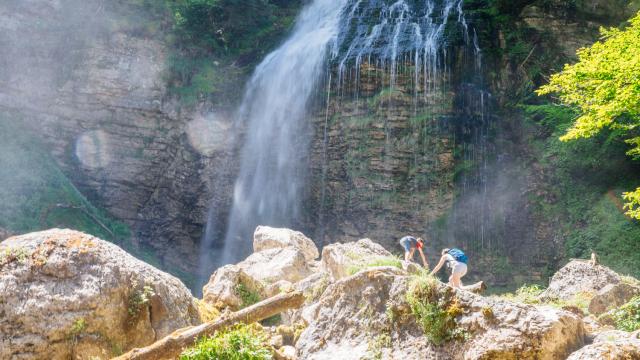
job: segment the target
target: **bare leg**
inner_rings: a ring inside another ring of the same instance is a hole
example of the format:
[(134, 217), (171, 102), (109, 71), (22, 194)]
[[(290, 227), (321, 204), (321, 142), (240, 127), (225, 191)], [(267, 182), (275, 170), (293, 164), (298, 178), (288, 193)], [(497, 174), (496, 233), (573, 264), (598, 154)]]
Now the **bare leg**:
[(456, 288), (462, 288), (462, 284), (459, 275), (456, 274), (452, 274), (450, 278), (450, 285)]

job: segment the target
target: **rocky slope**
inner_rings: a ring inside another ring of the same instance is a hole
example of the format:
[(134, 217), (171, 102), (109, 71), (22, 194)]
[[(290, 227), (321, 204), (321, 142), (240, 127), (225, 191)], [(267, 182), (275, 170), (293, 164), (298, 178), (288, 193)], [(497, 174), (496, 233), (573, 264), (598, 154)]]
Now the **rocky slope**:
[[(273, 272), (288, 267), (286, 280), (279, 284), (278, 291), (296, 288), (306, 293), (307, 301), (303, 309), (289, 312), (282, 317), (283, 327), (305, 328), (293, 341), (299, 359), (419, 359), (430, 358), (465, 359), (566, 359), (601, 359), (609, 353), (632, 359), (638, 350), (637, 334), (605, 332), (610, 328), (595, 321), (574, 306), (564, 305), (561, 309), (554, 301), (573, 298), (576, 294), (591, 293), (592, 302), (598, 302), (596, 291), (620, 283), (620, 277), (607, 268), (584, 261), (571, 262), (554, 276), (548, 291), (540, 297), (547, 300), (532, 305), (520, 303), (500, 297), (485, 297), (462, 290), (455, 290), (420, 273), (420, 267), (396, 261), (395, 266), (380, 266), (380, 259), (390, 260), (390, 254), (368, 238), (357, 242), (325, 246), (320, 260), (306, 259), (307, 267), (317, 268), (316, 273), (298, 282), (292, 278), (306, 276), (305, 266), (289, 267), (286, 261), (273, 262), (266, 260)], [(229, 267), (239, 270), (241, 277), (227, 267), (218, 270), (205, 288), (205, 300), (219, 307), (236, 308), (242, 301), (237, 289), (241, 286), (262, 296), (270, 296), (263, 290), (278, 282), (276, 277), (264, 280), (264, 273), (249, 274), (246, 261)], [(249, 258), (265, 258), (265, 250), (260, 250), (260, 243), (271, 236), (278, 237), (279, 249), (299, 253), (299, 233), (284, 230), (261, 227), (254, 240), (255, 253)], [(442, 310), (442, 318), (429, 311), (430, 317), (422, 317), (417, 307), (425, 311)], [(440, 338), (438, 329), (449, 333), (449, 338)], [(627, 296), (614, 300), (622, 304), (631, 298)], [(440, 328), (442, 321), (451, 321), (448, 328)], [(452, 314), (450, 320), (443, 314)]]
[[(254, 253), (242, 262), (218, 269), (204, 290), (204, 302), (223, 311), (238, 309), (264, 298), (295, 289), (303, 292), (307, 300), (301, 309), (287, 311), (263, 326), (274, 355), (277, 359), (483, 359), (634, 359), (640, 351), (638, 332), (612, 331), (604, 316), (597, 320), (572, 303), (573, 298), (591, 293), (589, 309), (609, 287), (625, 284), (638, 291), (640, 287), (638, 280), (620, 277), (607, 268), (584, 261), (574, 260), (554, 276), (548, 291), (531, 304), (502, 297), (486, 297), (450, 287), (423, 273), (420, 266), (395, 259), (379, 245), (368, 239), (326, 246), (320, 258), (313, 241), (301, 233), (286, 229), (259, 227), (254, 236)], [(7, 291), (0, 292), (0, 359), (106, 359), (132, 347), (145, 346), (177, 329), (200, 323), (200, 315), (193, 298), (179, 280), (131, 257), (115, 246), (88, 235), (69, 230), (54, 230), (8, 238), (0, 244), (0, 286)], [(631, 295), (616, 294), (603, 311), (628, 300)]]
[(199, 324), (200, 320), (196, 304), (189, 291), (178, 279), (134, 258), (113, 244), (76, 231), (55, 229), (10, 238), (0, 243), (0, 353), (1, 359), (107, 359), (131, 348), (147, 345), (179, 328)]

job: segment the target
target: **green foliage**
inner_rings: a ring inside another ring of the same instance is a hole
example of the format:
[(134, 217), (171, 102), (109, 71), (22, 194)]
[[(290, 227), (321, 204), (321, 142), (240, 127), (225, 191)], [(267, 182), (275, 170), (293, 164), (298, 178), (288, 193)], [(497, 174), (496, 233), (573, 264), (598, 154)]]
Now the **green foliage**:
[(465, 335), (464, 330), (459, 327), (456, 321), (456, 317), (462, 314), (462, 310), (459, 305), (457, 299), (448, 289), (442, 292), (438, 291), (437, 281), (434, 277), (424, 274), (412, 277), (409, 284), (409, 289), (406, 294), (406, 300), (410, 307), (411, 311), (417, 322), (422, 328), (427, 339), (435, 345), (439, 345), (447, 341), (464, 339)]
[(631, 332), (638, 330), (640, 330), (640, 295), (633, 298), (626, 304), (617, 309), (613, 310), (608, 313), (613, 320), (617, 329), (620, 330)]
[(391, 256), (386, 256), (382, 257), (377, 257), (366, 263), (354, 265), (348, 267), (347, 272), (350, 276), (362, 270), (373, 267), (384, 266), (388, 266), (395, 267), (401, 269), (402, 267), (402, 262), (399, 258)]
[[(556, 93), (563, 103), (579, 108), (580, 114), (561, 140), (566, 141), (592, 137), (602, 132), (605, 128), (611, 129), (622, 135), (630, 137), (626, 142), (634, 147), (626, 153), (636, 158), (640, 157), (640, 138), (634, 130), (640, 125), (640, 13), (630, 21), (630, 26), (623, 30), (614, 28), (601, 30), (603, 39), (588, 48), (579, 49), (578, 53), (579, 61), (575, 64), (565, 66), (562, 72), (552, 75), (549, 83), (536, 91), (540, 95)], [(627, 214), (640, 219), (640, 187), (636, 191), (625, 194)]]
[(130, 231), (126, 225), (111, 218), (103, 211), (93, 206), (78, 190), (58, 167), (45, 148), (40, 146), (40, 142), (28, 129), (23, 126), (20, 117), (3, 114), (0, 118), (0, 178), (2, 182), (0, 189), (0, 226), (16, 233), (24, 233), (56, 227), (76, 229), (98, 237), (120, 243), (130, 239)]
[(134, 280), (131, 285), (132, 290), (133, 289), (129, 295), (128, 302), (128, 310), (129, 318), (130, 322), (135, 322), (144, 307), (148, 305), (151, 299), (155, 294), (154, 289), (148, 285), (143, 285), (141, 288), (138, 283)]
[(234, 289), (237, 295), (241, 298), (242, 302), (241, 306), (242, 308), (253, 305), (261, 300), (260, 295), (252, 291), (243, 283), (239, 283)]
[(536, 284), (530, 285), (525, 284), (516, 290), (515, 294), (511, 293), (504, 294), (500, 296), (500, 297), (510, 301), (522, 303), (527, 304), (540, 304), (539, 295), (545, 290), (541, 286)]
[(220, 360), (268, 360), (272, 359), (271, 352), (267, 344), (266, 335), (252, 326), (244, 326), (239, 326), (233, 329), (217, 333), (212, 337), (201, 338), (193, 347), (189, 348), (182, 353), (179, 358), (181, 360), (209, 360), (213, 359)]
[(72, 337), (76, 337), (80, 335), (81, 333), (85, 331), (87, 324), (86, 325), (86, 320), (83, 318), (78, 318), (72, 325), (70, 331)]
[[(256, 63), (277, 44), (285, 33), (292, 25), (301, 2), (296, 0), (130, 0), (132, 10), (126, 12), (129, 17), (131, 31), (141, 32), (146, 36), (155, 36), (159, 33), (166, 33), (164, 41), (170, 45), (170, 51), (167, 61), (167, 80), (169, 91), (180, 99), (183, 105), (190, 107), (204, 100), (218, 102), (238, 100), (241, 88), (236, 84), (244, 82), (243, 77), (250, 73)], [(145, 13), (145, 17), (138, 16)]]

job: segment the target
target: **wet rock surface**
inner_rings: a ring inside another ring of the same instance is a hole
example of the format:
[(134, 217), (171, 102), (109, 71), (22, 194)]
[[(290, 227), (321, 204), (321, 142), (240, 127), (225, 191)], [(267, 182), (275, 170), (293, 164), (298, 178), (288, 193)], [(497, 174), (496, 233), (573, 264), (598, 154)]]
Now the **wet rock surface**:
[(113, 244), (76, 231), (55, 229), (10, 238), (0, 244), (0, 358), (5, 359), (107, 359), (119, 352), (135, 347), (147, 345), (177, 329), (200, 323), (194, 300), (189, 291), (178, 279), (134, 258)]

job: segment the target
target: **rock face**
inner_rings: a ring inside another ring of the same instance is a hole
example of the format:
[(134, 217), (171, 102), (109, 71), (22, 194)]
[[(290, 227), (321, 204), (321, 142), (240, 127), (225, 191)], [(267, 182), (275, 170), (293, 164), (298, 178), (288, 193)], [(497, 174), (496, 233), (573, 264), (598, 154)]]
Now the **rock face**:
[[(142, 17), (132, 19), (126, 4), (92, 0), (34, 1), (5, 1), (0, 4), (0, 48), (0, 111), (12, 121), (21, 121), (41, 139), (57, 164), (79, 190), (91, 201), (131, 227), (134, 243), (155, 251), (168, 267), (194, 273), (198, 263), (198, 242), (207, 219), (207, 210), (212, 199), (222, 207), (230, 201), (233, 162), (226, 162), (229, 149), (221, 139), (227, 138), (230, 120), (221, 112), (211, 116), (202, 116), (198, 113), (181, 112), (168, 97), (165, 77), (167, 50), (160, 33), (146, 34), (144, 28), (153, 21)], [(221, 191), (213, 195), (214, 187)]]
[(55, 229), (11, 238), (0, 244), (0, 348), (0, 358), (59, 359), (106, 359), (130, 348), (149, 344), (179, 328), (199, 324), (199, 316), (190, 292), (179, 280), (132, 257), (115, 245), (85, 234), (69, 230)]
[(557, 298), (565, 300), (571, 299), (581, 293), (589, 294), (592, 296), (608, 285), (621, 283), (621, 279), (619, 275), (607, 267), (597, 264), (594, 267), (590, 262), (582, 260), (573, 260), (566, 265), (553, 275), (548, 288), (541, 295), (542, 298)]
[(594, 339), (593, 343), (584, 347), (570, 355), (566, 360), (602, 360), (600, 359), (615, 360), (640, 359), (640, 332), (629, 333), (621, 331), (608, 331), (600, 334)]
[(335, 281), (348, 276), (350, 268), (364, 265), (379, 257), (388, 257), (393, 255), (380, 245), (368, 239), (361, 239), (356, 242), (352, 242), (341, 244), (335, 244), (329, 245), (323, 248), (321, 261), (324, 270), (328, 272)]
[(306, 261), (313, 261), (319, 257), (319, 253), (318, 249), (313, 241), (300, 232), (284, 228), (274, 228), (266, 226), (258, 226), (254, 232), (253, 245), (254, 252), (259, 252), (265, 250), (274, 248), (278, 249), (290, 247), (299, 250), (304, 256)]
[[(463, 342), (452, 341), (437, 347), (427, 340), (411, 315), (395, 317), (391, 322), (388, 309), (408, 309), (408, 304), (404, 302), (409, 278), (403, 270), (389, 267), (380, 267), (367, 270), (334, 283), (325, 291), (312, 311), (309, 325), (296, 344), (300, 359), (358, 359), (369, 357), (404, 359), (562, 359), (583, 344), (584, 333), (580, 319), (571, 313), (550, 308), (538, 308), (479, 296), (463, 291), (456, 292), (457, 304), (463, 310), (457, 321), (467, 334), (467, 340)], [(438, 291), (448, 291), (446, 286), (440, 284)], [(486, 309), (490, 309), (490, 316), (486, 314)]]
[(590, 301), (588, 309), (591, 314), (599, 315), (607, 311), (612, 308), (618, 307), (625, 304), (632, 298), (640, 293), (640, 288), (622, 282), (620, 283), (607, 285), (598, 292)]

